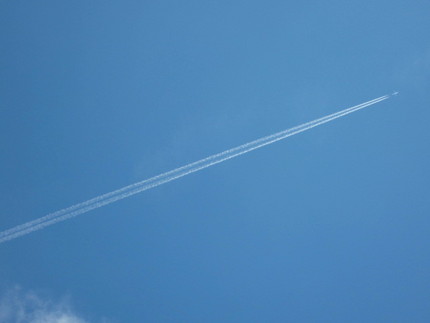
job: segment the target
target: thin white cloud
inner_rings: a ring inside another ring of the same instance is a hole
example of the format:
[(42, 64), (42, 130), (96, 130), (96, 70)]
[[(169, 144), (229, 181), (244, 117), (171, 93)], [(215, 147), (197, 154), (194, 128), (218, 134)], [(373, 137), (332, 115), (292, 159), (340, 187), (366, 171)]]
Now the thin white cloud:
[(9, 323), (89, 323), (73, 312), (70, 304), (66, 299), (59, 302), (54, 302), (50, 300), (43, 298), (34, 292), (30, 291), (24, 292), (20, 287), (16, 287), (4, 293), (0, 299), (0, 322)]

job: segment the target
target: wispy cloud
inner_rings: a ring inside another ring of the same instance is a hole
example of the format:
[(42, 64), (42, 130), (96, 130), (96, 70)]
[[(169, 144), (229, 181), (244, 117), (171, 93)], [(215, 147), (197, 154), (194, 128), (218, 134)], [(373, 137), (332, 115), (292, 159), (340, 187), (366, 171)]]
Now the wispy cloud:
[(0, 299), (0, 322), (31, 323), (88, 323), (88, 322), (74, 313), (68, 300), (64, 299), (58, 302), (52, 302), (54, 301), (42, 297), (32, 291), (24, 292), (20, 287), (16, 287), (9, 290), (2, 295)]

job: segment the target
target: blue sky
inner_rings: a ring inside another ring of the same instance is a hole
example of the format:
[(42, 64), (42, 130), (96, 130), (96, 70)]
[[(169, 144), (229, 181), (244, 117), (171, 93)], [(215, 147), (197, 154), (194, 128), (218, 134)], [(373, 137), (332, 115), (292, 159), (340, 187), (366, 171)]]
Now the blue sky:
[(430, 5), (429, 1), (341, 1), (296, 3), (284, 1), (63, 1), (3, 1), (0, 5), (0, 148), (0, 184), (1, 204), (0, 231), (234, 146), (398, 90), (401, 94), (367, 109), (241, 157), (35, 233), (0, 245), (0, 316), (11, 318), (16, 307), (35, 309), (26, 303), (31, 295), (41, 300), (41, 312), (50, 317), (62, 309), (70, 322), (417, 322), (429, 322), (430, 225), (428, 195), (429, 163), (430, 44), (428, 40)]

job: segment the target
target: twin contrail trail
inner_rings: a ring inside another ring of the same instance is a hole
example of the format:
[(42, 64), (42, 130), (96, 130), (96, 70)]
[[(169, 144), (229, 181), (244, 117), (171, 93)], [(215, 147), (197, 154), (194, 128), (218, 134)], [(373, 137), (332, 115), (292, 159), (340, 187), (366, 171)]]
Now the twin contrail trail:
[(155, 187), (222, 162), (244, 154), (254, 150), (310, 129), (359, 110), (385, 100), (398, 93), (394, 93), (391, 95), (386, 95), (326, 116), (303, 124), (247, 143), (186, 165), (156, 176), (99, 196), (64, 209), (55, 212), (4, 231), (0, 233), (0, 243), (2, 243), (44, 228), (51, 225), (68, 219), (133, 195)]

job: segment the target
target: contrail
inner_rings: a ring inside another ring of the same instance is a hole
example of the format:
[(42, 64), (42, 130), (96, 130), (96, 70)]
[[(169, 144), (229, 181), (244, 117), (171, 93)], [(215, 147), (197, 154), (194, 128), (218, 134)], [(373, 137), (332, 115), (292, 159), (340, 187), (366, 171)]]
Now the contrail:
[(250, 142), (194, 162), (148, 179), (141, 181), (77, 204), (72, 206), (55, 212), (4, 231), (0, 233), (0, 243), (2, 243), (44, 228), (51, 225), (87, 212), (152, 188), (206, 168), (265, 146), (333, 120), (385, 100), (391, 97), (391, 95), (386, 95), (346, 109), (300, 125)]
[(384, 96), (341, 111), (301, 125), (296, 127), (285, 130), (242, 145), (208, 157), (162, 174), (133, 184), (122, 188), (99, 196), (81, 203), (76, 204), (72, 206), (55, 212), (5, 231), (0, 232), (0, 239), (5, 236), (27, 228), (65, 214), (95, 203), (116, 195), (120, 194), (142, 186), (143, 185), (154, 182), (156, 180), (168, 177), (181, 171), (187, 169), (203, 164), (232, 153), (250, 147), (287, 133), (290, 133), (295, 130), (304, 128), (327, 119), (331, 119), (344, 113), (376, 103), (387, 98), (387, 96)]

